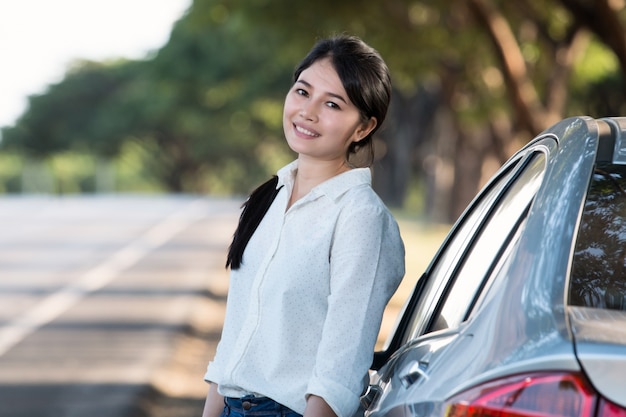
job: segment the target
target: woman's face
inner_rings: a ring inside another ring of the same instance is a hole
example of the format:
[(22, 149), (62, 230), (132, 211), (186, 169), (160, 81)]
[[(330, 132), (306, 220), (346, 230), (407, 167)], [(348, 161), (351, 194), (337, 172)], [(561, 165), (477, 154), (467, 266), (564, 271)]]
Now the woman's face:
[(345, 162), (346, 152), (350, 143), (363, 139), (376, 126), (376, 120), (372, 118), (364, 124), (361, 119), (359, 110), (351, 102), (330, 60), (326, 58), (317, 61), (303, 71), (288, 93), (285, 100), (283, 118), (283, 125), (286, 139), (291, 149), (298, 153), (300, 157), (305, 156), (315, 160)]

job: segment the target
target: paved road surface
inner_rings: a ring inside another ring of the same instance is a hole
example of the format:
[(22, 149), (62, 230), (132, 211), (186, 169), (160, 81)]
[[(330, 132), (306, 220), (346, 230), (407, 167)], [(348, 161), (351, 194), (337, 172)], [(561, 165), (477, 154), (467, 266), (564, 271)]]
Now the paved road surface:
[(201, 368), (211, 356), (221, 325), (226, 288), (225, 252), (237, 220), (239, 202), (218, 199), (182, 197), (27, 197), (23, 198), (0, 198), (0, 417), (101, 417), (197, 415), (205, 388)]

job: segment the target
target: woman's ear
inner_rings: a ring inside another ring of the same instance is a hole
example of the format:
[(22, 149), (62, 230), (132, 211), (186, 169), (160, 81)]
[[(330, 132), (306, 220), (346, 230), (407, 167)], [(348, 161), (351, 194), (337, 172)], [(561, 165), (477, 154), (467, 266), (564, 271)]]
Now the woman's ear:
[(355, 131), (355, 135), (356, 137), (355, 142), (358, 142), (367, 137), (370, 133), (377, 125), (377, 120), (375, 117), (371, 117), (369, 120), (363, 123), (358, 127), (356, 133)]

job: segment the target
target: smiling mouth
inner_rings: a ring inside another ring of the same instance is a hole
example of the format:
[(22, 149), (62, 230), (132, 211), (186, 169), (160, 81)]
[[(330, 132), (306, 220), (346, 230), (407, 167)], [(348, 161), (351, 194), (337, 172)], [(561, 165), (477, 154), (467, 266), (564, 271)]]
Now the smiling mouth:
[(297, 132), (298, 132), (310, 137), (319, 137), (320, 135), (316, 133), (306, 129), (297, 125), (294, 125)]

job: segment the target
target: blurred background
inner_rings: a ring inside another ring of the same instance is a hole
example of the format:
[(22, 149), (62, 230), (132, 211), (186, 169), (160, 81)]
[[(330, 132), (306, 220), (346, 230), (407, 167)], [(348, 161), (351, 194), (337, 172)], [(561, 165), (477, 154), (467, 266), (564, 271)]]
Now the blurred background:
[(394, 84), (392, 104), (384, 126), (375, 139), (374, 188), (397, 215), (407, 250), (407, 276), (385, 314), (379, 348), (403, 303), (452, 223), (493, 173), (519, 148), (556, 121), (573, 115), (609, 116), (626, 115), (626, 5), (624, 0), (324, 0), (304, 3), (284, 0), (23, 0), (0, 3), (0, 376), (0, 417), (51, 416), (199, 416), (207, 389), (201, 377), (219, 339), (228, 279), (223, 258), (236, 224), (240, 203), (249, 191), (295, 157), (283, 141), (282, 106), (295, 66), (318, 38), (342, 32), (358, 35), (380, 52), (390, 67)]
[[(23, 109), (13, 117), (3, 117), (0, 146), (0, 193), (155, 193), (244, 194), (293, 157), (283, 141), (281, 122), (282, 100), (291, 83), (292, 70), (318, 37), (345, 32), (359, 35), (381, 52), (391, 68), (395, 90), (386, 126), (377, 137), (378, 159), (375, 166), (375, 187), (390, 207), (418, 212), (433, 222), (452, 222), (484, 182), (515, 151), (550, 124), (570, 115), (610, 116), (623, 114), (626, 64), (626, 13), (623, 0), (454, 0), (318, 1), (297, 4), (284, 0), (172, 0), (155, 3), (136, 1), (107, 3), (106, 9), (126, 20), (107, 19), (96, 2), (68, 2), (70, 9), (56, 12), (52, 4), (23, 13), (17, 34), (3, 26), (3, 40), (22, 56), (3, 55), (3, 83), (11, 83), (7, 68), (17, 68), (22, 73), (47, 65), (46, 53), (53, 54), (53, 47), (38, 48), (59, 29), (94, 16), (93, 22), (102, 22), (101, 34), (116, 41), (104, 59), (90, 58), (98, 43), (85, 41), (72, 60), (44, 86), (31, 92)], [(123, 47), (142, 35), (159, 21), (160, 36), (148, 50), (126, 52)], [(79, 44), (86, 28), (75, 24), (72, 31), (56, 43)], [(52, 24), (50, 34), (39, 30), (38, 19)], [(26, 39), (35, 38), (33, 47), (19, 45)], [(131, 4), (138, 8), (136, 14), (128, 13)], [(25, 56), (40, 58), (23, 64)], [(10, 10), (14, 2), (5, 2), (2, 7)]]

